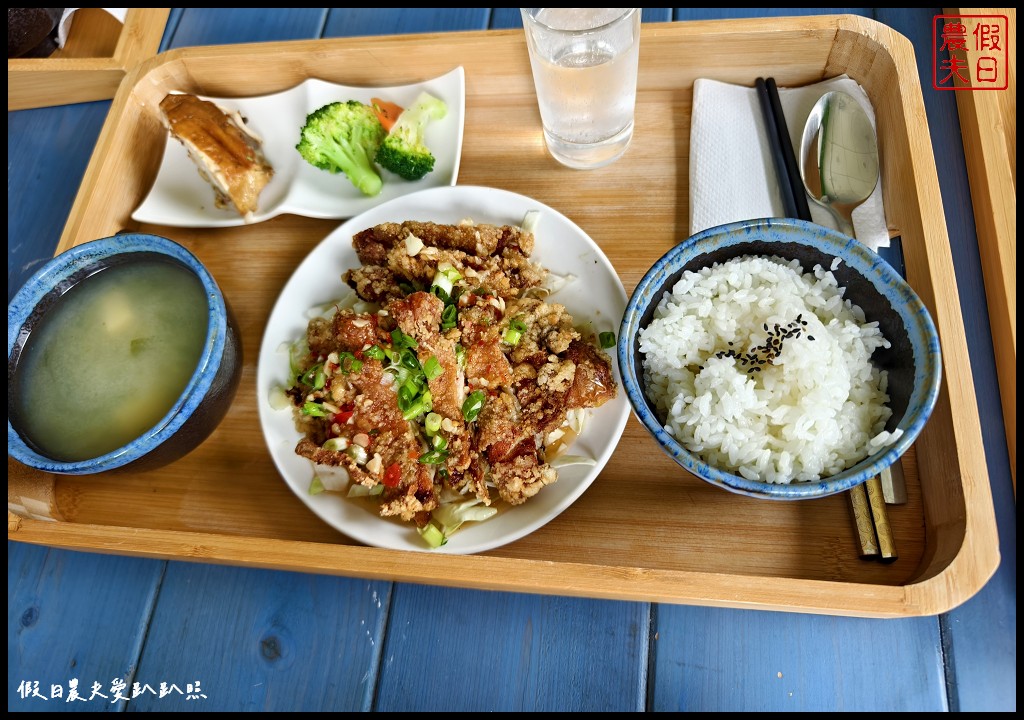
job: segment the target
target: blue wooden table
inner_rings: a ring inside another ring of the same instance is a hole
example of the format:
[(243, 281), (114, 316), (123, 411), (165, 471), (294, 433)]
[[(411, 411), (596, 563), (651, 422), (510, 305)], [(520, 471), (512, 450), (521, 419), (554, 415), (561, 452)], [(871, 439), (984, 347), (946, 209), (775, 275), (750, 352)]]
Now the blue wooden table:
[[(764, 8), (751, 10), (645, 9), (645, 22), (848, 12), (874, 17), (910, 38), (915, 45), (957, 276), (1000, 535), (1001, 567), (984, 588), (965, 604), (939, 617), (876, 620), (486, 592), (71, 552), (8, 542), (8, 707), (10, 711), (85, 710), (536, 710), (540, 711), (685, 710), (1016, 710), (1016, 517), (985, 298), (955, 97), (930, 88), (932, 19), (941, 9)], [(8, 299), (34, 270), (52, 255), (106, 114), (109, 101), (8, 113)], [(517, 9), (174, 9), (161, 49), (207, 44), (519, 27)]]

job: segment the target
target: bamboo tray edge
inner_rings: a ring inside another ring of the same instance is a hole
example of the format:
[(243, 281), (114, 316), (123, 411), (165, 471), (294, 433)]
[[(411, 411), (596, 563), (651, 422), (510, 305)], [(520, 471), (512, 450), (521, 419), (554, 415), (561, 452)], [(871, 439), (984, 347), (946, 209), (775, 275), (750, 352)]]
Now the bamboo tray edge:
[[(949, 435), (933, 440), (934, 446), (953, 444), (937, 460), (923, 459), (939, 468), (949, 460), (956, 465), (955, 489), (963, 494), (963, 513), (944, 507), (938, 493), (925, 499), (925, 512), (938, 518), (930, 529), (937, 557), (925, 558), (920, 577), (902, 586), (772, 577), (752, 579), (725, 574), (485, 556), (434, 556), (277, 539), (256, 541), (265, 545), (261, 560), (252, 560), (252, 540), (228, 535), (9, 518), (9, 539), (81, 550), (211, 562), (501, 590), (877, 617), (932, 615), (949, 610), (973, 595), (993, 575), (1000, 558), (973, 388), (946, 382), (943, 389)], [(857, 44), (874, 43), (892, 55), (903, 103), (895, 111), (908, 124), (925, 116), (910, 42), (881, 24), (853, 16), (774, 20), (771, 30), (754, 21), (706, 21), (645, 28), (643, 37), (684, 43), (716, 33), (733, 39), (756, 33), (816, 34), (835, 38), (822, 76), (857, 60)], [(904, 232), (921, 234), (929, 250), (907, 266), (927, 286), (921, 295), (935, 315), (942, 337), (947, 377), (971, 377), (963, 325), (956, 293), (936, 294), (934, 289), (956, 287), (942, 214), (920, 212), (920, 208), (942, 207), (928, 134), (913, 133), (908, 139), (914, 166), (907, 170), (915, 180), (908, 200), (918, 211), (907, 214)], [(343, 41), (303, 41), (178, 50), (155, 57), (129, 72), (117, 94), (57, 251), (101, 235), (88, 213), (89, 204), (103, 188), (103, 175), (125, 105), (151, 72), (167, 64), (226, 57), (236, 53), (328, 53)], [(346, 48), (364, 48), (381, 42), (390, 44), (429, 43), (439, 35), (344, 39)], [(516, 37), (516, 32), (443, 33), (446, 46)], [(671, 78), (659, 76), (651, 80), (650, 92), (671, 91)], [(724, 78), (743, 77), (741, 69), (726, 68)], [(491, 88), (480, 80), (484, 93)]]
[[(8, 59), (8, 111), (19, 110), (107, 99), (113, 97), (129, 69), (157, 53), (170, 12), (170, 8), (129, 8), (116, 47), (111, 57), (70, 57), (19, 59)], [(75, 32), (73, 23), (71, 33)]]

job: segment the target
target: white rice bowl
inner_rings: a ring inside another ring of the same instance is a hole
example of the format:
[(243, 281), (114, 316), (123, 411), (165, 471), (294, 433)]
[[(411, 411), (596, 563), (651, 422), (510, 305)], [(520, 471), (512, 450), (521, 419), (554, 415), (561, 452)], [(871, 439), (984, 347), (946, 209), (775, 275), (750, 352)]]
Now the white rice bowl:
[[(693, 272), (687, 270), (660, 302), (649, 325), (640, 332), (639, 341), (646, 392), (667, 432), (709, 465), (751, 480), (780, 484), (818, 480), (838, 473), (864, 459), (893, 438), (884, 429), (889, 416), (886, 374), (869, 361), (875, 349), (890, 347), (875, 322), (866, 322), (862, 309), (845, 299), (832, 272), (817, 266), (805, 274), (797, 260), (745, 256)], [(768, 346), (769, 334), (782, 337)]]

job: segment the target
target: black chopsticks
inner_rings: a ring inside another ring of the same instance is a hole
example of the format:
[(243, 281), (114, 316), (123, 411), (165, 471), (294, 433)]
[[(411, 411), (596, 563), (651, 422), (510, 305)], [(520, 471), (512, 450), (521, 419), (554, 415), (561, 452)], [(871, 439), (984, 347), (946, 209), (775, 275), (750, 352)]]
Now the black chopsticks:
[[(759, 77), (755, 83), (776, 171), (786, 217), (812, 221), (804, 185), (781, 104), (777, 86), (773, 78), (766, 79)], [(893, 562), (897, 556), (879, 481), (876, 477), (863, 484), (856, 485), (849, 491), (848, 496), (855, 526), (857, 531), (860, 556), (865, 559), (880, 559), (884, 562)]]
[(810, 221), (811, 217), (802, 179), (799, 170), (787, 123), (782, 108), (777, 86), (773, 78), (764, 79), (759, 77), (756, 81), (756, 86), (779, 182), (780, 191), (783, 201), (785, 216)]

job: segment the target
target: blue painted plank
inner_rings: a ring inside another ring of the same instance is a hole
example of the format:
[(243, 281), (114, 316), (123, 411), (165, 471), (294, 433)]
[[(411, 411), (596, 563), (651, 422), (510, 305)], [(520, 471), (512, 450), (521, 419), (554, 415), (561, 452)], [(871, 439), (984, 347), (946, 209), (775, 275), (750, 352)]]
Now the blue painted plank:
[(878, 620), (659, 605), (656, 620), (657, 634), (653, 643), (652, 710), (657, 711), (939, 711), (947, 709), (941, 653), (934, 618)]
[(760, 18), (802, 16), (837, 14), (854, 14), (872, 18), (875, 8), (794, 8), (762, 7), (759, 8), (675, 8), (673, 14), (674, 19), (678, 21), (685, 20)]
[[(146, 695), (131, 703), (129, 710), (205, 710), (366, 709), (370, 705), (391, 584), (194, 564), (171, 563), (140, 663), (140, 675), (157, 688), (159, 682), (176, 683), (186, 694), (172, 694), (162, 698)], [(246, 40), (257, 41), (320, 36), (327, 13), (282, 9), (217, 15), (213, 10), (187, 9), (170, 47), (201, 43), (235, 42), (242, 27)], [(207, 698), (188, 700), (187, 684), (198, 682)], [(205, 643), (217, 644), (218, 653), (203, 653)], [(197, 41), (196, 28), (202, 28), (202, 39)]]
[(172, 8), (168, 18), (159, 48), (160, 53), (170, 48), (173, 38), (184, 12), (184, 8)]
[(490, 29), (501, 29), (522, 28), (522, 20), (521, 13), (519, 8), (494, 8), (491, 18)]
[[(946, 708), (946, 691), (938, 623), (934, 618), (879, 621), (705, 608), (658, 606), (656, 618), (657, 640), (653, 646), (652, 710), (758, 710), (763, 711), (940, 710)], [(851, 13), (872, 17), (872, 8), (815, 8), (699, 9), (677, 8), (674, 17), (679, 20)], [(901, 267), (899, 252), (887, 253), (888, 259)]]
[[(64, 551), (8, 541), (8, 712), (41, 711), (123, 711), (125, 702), (116, 699), (118, 694), (129, 698), (135, 677), (136, 662), (159, 586), (164, 562)], [(124, 690), (111, 693), (111, 686), (118, 678), (125, 682)], [(69, 701), (72, 680), (82, 700)], [(97, 683), (100, 695), (92, 696), (93, 683)], [(45, 700), (30, 694), (35, 689)], [(59, 696), (53, 686), (60, 686)]]
[[(138, 668), (137, 678), (157, 690), (160, 682), (173, 683), (182, 691), (162, 698), (146, 692), (128, 703), (129, 711), (364, 711), (370, 708), (391, 584), (304, 574), (170, 562)], [(207, 696), (189, 699), (188, 684), (201, 690), (192, 694)]]
[(375, 711), (567, 711), (572, 712), (641, 711), (645, 704), (650, 608), (649, 604), (462, 590), (399, 584), (394, 592)]
[(187, 8), (182, 14), (170, 46), (176, 47), (284, 40), (308, 39), (319, 37), (327, 14), (327, 8), (274, 8), (241, 10), (230, 8)]
[(330, 11), (322, 37), (347, 37), (451, 31), (479, 30), (487, 28), (491, 10), (487, 8), (335, 8)]
[(8, 112), (8, 301), (31, 275), (53, 255), (111, 102), (98, 101), (90, 103)]
[[(522, 28), (522, 20), (519, 8), (493, 8), (490, 29)], [(666, 22), (672, 20), (672, 8), (642, 8), (642, 22)]]
[[(378, 709), (428, 707), (419, 704), (421, 697), (436, 697), (409, 690), (409, 668), (435, 667), (439, 659), (456, 658), (453, 667), (481, 667), (488, 678), (495, 678), (493, 690), (460, 688), (440, 701), (455, 709), (642, 709), (646, 667), (636, 663), (648, 653), (632, 649), (637, 640), (621, 636), (625, 628), (634, 633), (638, 613), (647, 613), (648, 605), (485, 593), (396, 585), (384, 672), (379, 680)], [(904, 693), (921, 695), (912, 710), (936, 707), (932, 693), (934, 664), (939, 661), (934, 620), (867, 621), (658, 606), (651, 698), (652, 709), (754, 709), (760, 700), (782, 703), (772, 682), (795, 678), (813, 687), (799, 700), (778, 707), (791, 710), (798, 702), (810, 708), (808, 698), (831, 686), (835, 694), (832, 707), (857, 708), (856, 696), (867, 684), (896, 685)], [(979, 404), (991, 404), (981, 412), (999, 521), (1004, 561), (994, 580), (971, 601), (941, 619), (949, 663), (950, 709), (1015, 709), (1015, 507), (1005, 457), (983, 290), (961, 153), (959, 161), (941, 156), (938, 143), (936, 149), (951, 240), (954, 245)], [(191, 709), (234, 708), (263, 700), (267, 709), (288, 709), (294, 698), (289, 689), (260, 696), (256, 677), (268, 668), (251, 659), (232, 676), (231, 670), (247, 652), (282, 653), (274, 666), (290, 689), (294, 677), (319, 670), (318, 656), (280, 652), (292, 644), (270, 642), (256, 650), (231, 643), (248, 626), (250, 643), (257, 630), (275, 627), (265, 615), (269, 593), (284, 603), (274, 587), (296, 581), (290, 574), (184, 564), (169, 575), (164, 612), (149, 632), (155, 644), (142, 656), (157, 672), (174, 670), (167, 662), (173, 652), (166, 643), (185, 621), (203, 624), (205, 634), (192, 633), (177, 646), (196, 650), (210, 669), (208, 677), (195, 674), (209, 698), (202, 707), (196, 702), (152, 700), (152, 709)], [(80, 116), (57, 114), (67, 108), (9, 113), (9, 278), (9, 298), (16, 286), (12, 281), (19, 257), (41, 259), (50, 257), (88, 157), (87, 151), (76, 175), (62, 154), (46, 154), (55, 137), (72, 146), (85, 125), (86, 146), (91, 150), (108, 103), (94, 103), (103, 108), (90, 138), (88, 119), (79, 125)], [(182, 20), (192, 13), (212, 13), (203, 17), (194, 14), (181, 36), (168, 25), (174, 46), (293, 37), (294, 21), (304, 11), (283, 9), (280, 23), (261, 10), (220, 15), (215, 11), (190, 9), (180, 15)], [(366, 689), (374, 687), (378, 660), (357, 656), (343, 663), (344, 680), (329, 690), (332, 698), (344, 696), (345, 707), (368, 708)], [(96, 564), (86, 576), (72, 581), (65, 572), (65, 592), (89, 588), (89, 578), (108, 577), (114, 594), (131, 593), (131, 584), (97, 563), (118, 559), (32, 548), (47, 555), (27, 565), (62, 564), (84, 556)], [(318, 619), (300, 612), (322, 594), (299, 575), (300, 591), (283, 606), (290, 638), (322, 637)], [(925, 683), (904, 678), (916, 668), (860, 664), (857, 648), (874, 650), (880, 635), (893, 638), (879, 646), (894, 657), (913, 657), (927, 669)], [(934, 138), (938, 122), (943, 137), (959, 138), (953, 98), (935, 99), (924, 93)], [(919, 63), (930, 63), (930, 57), (920, 51), (931, 41), (918, 41), (910, 31), (919, 29), (913, 16), (886, 16), (879, 10), (879, 18), (915, 40)], [(109, 656), (117, 646), (107, 633), (96, 636), (93, 647), (82, 646), (80, 667), (91, 667), (95, 659)], [(833, 673), (831, 681), (809, 678), (809, 663), (792, 665), (790, 655), (838, 657), (824, 669)], [(381, 648), (381, 626), (387, 613), (387, 606), (352, 612), (351, 622), (375, 620), (369, 636)], [(759, 652), (769, 659), (778, 658), (783, 676), (746, 684), (763, 668), (750, 665)], [(19, 543), (9, 544), (9, 618), (17, 612), (14, 588), (18, 580)], [(358, 21), (343, 34), (377, 34), (445, 29), (414, 24), (406, 30), (392, 29), (376, 22), (359, 31)], [(11, 660), (24, 633), (15, 634), (9, 619), (9, 696), (17, 697), (17, 667)], [(519, 26), (517, 9), (496, 9), (490, 27)], [(859, 9), (760, 9), (757, 16), (853, 11)], [(361, 595), (358, 581), (334, 580), (341, 601)], [(108, 608), (82, 593), (80, 613), (99, 618)], [(46, 667), (60, 669), (75, 656), (57, 644)], [(700, 647), (699, 636), (715, 632), (737, 640), (737, 648), (726, 642)], [(436, 608), (445, 625), (425, 625), (417, 608)], [(56, 228), (48, 247), (33, 232), (46, 220)], [(959, 166), (960, 178), (952, 191), (946, 187), (946, 161)], [(235, 614), (219, 614), (220, 623), (202, 622), (203, 615), (226, 605), (235, 607)], [(362, 627), (338, 628), (342, 643), (354, 643)], [(145, 614), (128, 612), (117, 616), (120, 624), (144, 622)], [(52, 129), (33, 142), (29, 124), (45, 124)], [(446, 625), (468, 636), (465, 640), (438, 637)], [(32, 230), (35, 244), (13, 250), (27, 230)], [(250, 595), (235, 594), (226, 586), (233, 582), (251, 589)], [(224, 693), (215, 704), (208, 682), (215, 682)], [(207, 601), (194, 597), (198, 588), (211, 588), (212, 597)], [(355, 668), (368, 674), (364, 683), (353, 687)], [(501, 25), (503, 11), (514, 13), (515, 25)], [(192, 674), (199, 666), (190, 661), (174, 666)], [(333, 601), (326, 601), (322, 612), (340, 613)], [(946, 103), (938, 121), (933, 117), (935, 103)], [(66, 197), (66, 208), (54, 210), (54, 198)], [(731, 694), (719, 686), (730, 677), (735, 685)], [(625, 661), (614, 658), (615, 650), (626, 644)], [(842, 637), (842, 652), (827, 644), (830, 634), (837, 645)], [(733, 671), (739, 664), (750, 669), (746, 677)], [(122, 561), (162, 567), (158, 561)], [(41, 597), (48, 601), (55, 591), (44, 588)], [(850, 670), (850, 676), (835, 680), (840, 669)], [(296, 37), (315, 37), (318, 28)], [(190, 682), (165, 676), (167, 682)], [(379, 11), (364, 10), (363, 19)], [(426, 629), (426, 641), (415, 644)], [(732, 11), (718, 9), (719, 18)], [(610, 641), (593, 636), (608, 634)], [(312, 687), (312, 695), (324, 689)]]
[(940, 619), (946, 647), (951, 710), (969, 711), (1016, 710), (1016, 505), (1005, 438), (984, 285), (955, 96), (955, 92), (934, 90), (931, 85), (932, 61), (932, 18), (943, 12), (940, 8), (910, 9), (878, 9), (878, 20), (894, 28), (914, 43), (942, 197), (948, 233), (952, 251), (978, 406), (1000, 541), (1001, 564), (994, 577), (978, 594)]

